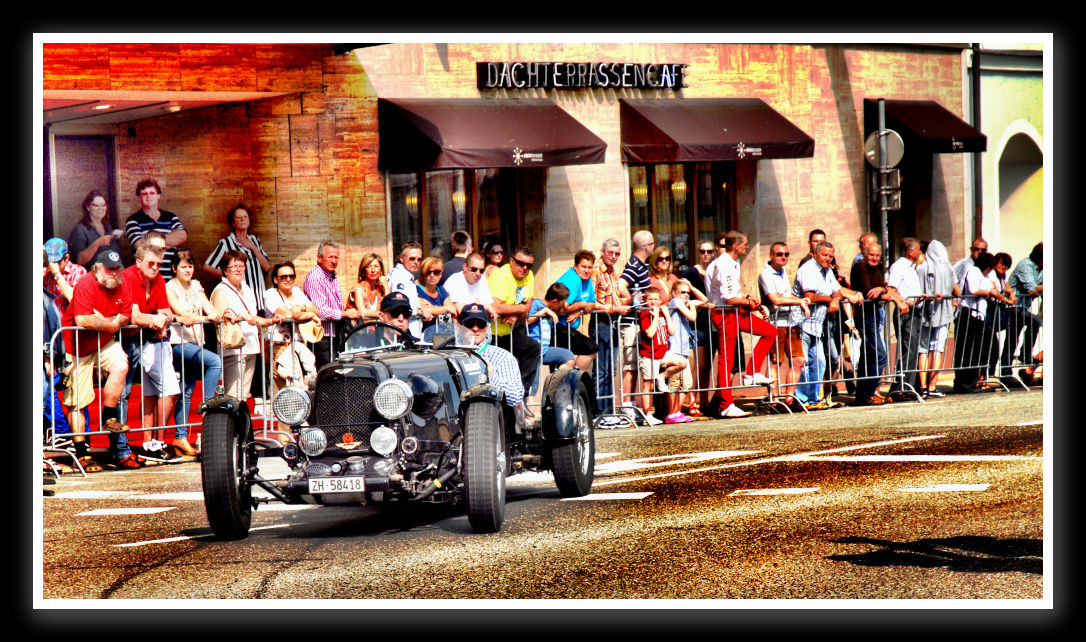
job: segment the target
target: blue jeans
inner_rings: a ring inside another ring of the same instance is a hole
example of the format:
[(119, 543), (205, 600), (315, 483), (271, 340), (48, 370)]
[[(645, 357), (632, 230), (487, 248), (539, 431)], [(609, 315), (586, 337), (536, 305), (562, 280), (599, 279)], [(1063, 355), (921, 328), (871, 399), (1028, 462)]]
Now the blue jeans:
[[(551, 366), (551, 369), (562, 364), (574, 359), (575, 356), (572, 351), (564, 348), (541, 345), (541, 349), (544, 351), (541, 360), (542, 365)], [(538, 376), (533, 379), (529, 393), (530, 395), (534, 395), (538, 389), (540, 380), (544, 375), (542, 371), (537, 371)]]
[(201, 368), (203, 372), (202, 383), (204, 401), (212, 397), (220, 379), (222, 371), (222, 364), (218, 355), (194, 343), (173, 344), (174, 364), (175, 370), (182, 376), (183, 392), (175, 407), (176, 438), (186, 438), (188, 430), (186, 423), (190, 414), (191, 400), (196, 381), (200, 378)]
[[(862, 329), (863, 349), (861, 355), (854, 355), (853, 359), (860, 358), (859, 362), (854, 364), (858, 377), (877, 377), (883, 373), (887, 365), (888, 355), (883, 337), (881, 308), (878, 309), (878, 313), (872, 312), (867, 308), (861, 308), (862, 320)], [(878, 388), (881, 380), (877, 378), (861, 379), (856, 383), (856, 399), (865, 399), (872, 396)]]
[(823, 374), (826, 368), (826, 360), (822, 337), (811, 335), (804, 331), (801, 331), (802, 346), (807, 358), (806, 366), (800, 375), (800, 380), (795, 389), (797, 399), (804, 404), (816, 402), (819, 398), (821, 383), (803, 383), (807, 382), (817, 382), (823, 379)]

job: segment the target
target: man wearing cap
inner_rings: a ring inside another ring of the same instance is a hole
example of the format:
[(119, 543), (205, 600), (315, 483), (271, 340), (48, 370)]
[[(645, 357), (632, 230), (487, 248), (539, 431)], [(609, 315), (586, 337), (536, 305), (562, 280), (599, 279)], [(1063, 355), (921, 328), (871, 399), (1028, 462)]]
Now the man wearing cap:
[(410, 333), (409, 327), (412, 314), (412, 308), (410, 299), (404, 293), (396, 291), (389, 294), (383, 297), (380, 305), (379, 320), (394, 326), (406, 333)]
[(43, 287), (54, 296), (59, 309), (62, 313), (71, 301), (75, 284), (88, 272), (83, 266), (71, 261), (67, 243), (62, 239), (55, 237), (48, 240), (44, 245), (45, 261), (43, 277)]
[[(96, 258), (92, 267), (92, 278), (81, 279), (74, 288), (72, 300), (62, 315), (62, 327), (79, 327), (79, 331), (65, 330), (65, 349), (74, 361), (64, 371), (70, 382), (64, 394), (63, 403), (67, 410), (73, 433), (81, 433), (84, 429), (82, 410), (94, 401), (94, 374), (99, 364), (102, 370), (101, 407), (102, 429), (109, 432), (110, 452), (119, 468), (139, 468), (140, 464), (129, 448), (124, 433), (129, 429), (120, 419), (118, 404), (128, 371), (128, 358), (114, 335), (130, 321), (128, 315), (123, 312), (121, 278), (123, 267), (119, 253), (114, 250), (103, 250)], [(82, 459), (88, 455), (86, 441), (75, 438), (76, 455)]]
[[(133, 379), (132, 349), (138, 350), (138, 362), (143, 366), (141, 382), (143, 397), (143, 423), (145, 427), (163, 426), (171, 415), (180, 389), (173, 365), (173, 353), (169, 341), (169, 328), (173, 315), (166, 292), (165, 281), (158, 269), (164, 255), (164, 250), (145, 242), (135, 252), (136, 263), (122, 272), (122, 304), (133, 325), (138, 327), (122, 331), (122, 343), (130, 358), (129, 381)], [(162, 439), (164, 431), (158, 430), (149, 434), (143, 445), (144, 450), (159, 456), (172, 455)]]
[(460, 324), (467, 328), (478, 353), (487, 362), (489, 382), (505, 392), (505, 403), (516, 408), (523, 401), (524, 391), (520, 370), (516, 360), (510, 352), (489, 343), (489, 315), (485, 307), (477, 303), (468, 303), (462, 308), (458, 318)]

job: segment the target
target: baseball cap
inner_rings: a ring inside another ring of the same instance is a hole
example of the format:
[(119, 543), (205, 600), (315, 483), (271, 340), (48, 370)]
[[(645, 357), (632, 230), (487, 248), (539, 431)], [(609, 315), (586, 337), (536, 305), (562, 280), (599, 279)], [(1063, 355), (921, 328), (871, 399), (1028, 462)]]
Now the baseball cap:
[(412, 309), (410, 300), (406, 295), (401, 292), (393, 292), (383, 297), (380, 306), (380, 311), (390, 312), (397, 309), (404, 308)]
[(469, 320), (478, 320), (488, 324), (490, 320), (486, 309), (481, 304), (475, 303), (471, 303), (464, 306), (461, 311), (459, 317), (459, 321), (461, 325), (466, 325)]
[(105, 268), (113, 268), (124, 267), (119, 253), (111, 249), (106, 249), (99, 252), (94, 262), (102, 264)]
[(68, 254), (68, 245), (62, 238), (54, 237), (45, 242), (44, 248), (49, 262), (54, 263), (59, 262), (64, 256)]

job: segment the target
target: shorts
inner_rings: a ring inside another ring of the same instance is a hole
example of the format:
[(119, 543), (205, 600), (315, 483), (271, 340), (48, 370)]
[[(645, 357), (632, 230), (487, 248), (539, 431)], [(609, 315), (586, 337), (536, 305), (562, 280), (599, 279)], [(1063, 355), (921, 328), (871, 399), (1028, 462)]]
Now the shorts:
[(100, 351), (91, 353), (78, 359), (66, 367), (64, 371), (68, 384), (63, 397), (63, 405), (69, 408), (81, 409), (90, 405), (94, 400), (95, 395), (93, 382), (99, 361), (103, 372), (112, 372), (116, 369), (122, 368), (127, 370), (128, 358), (120, 343), (114, 339), (102, 347)]
[(774, 344), (768, 355), (771, 363), (782, 363), (780, 362), (790, 363), (792, 358), (804, 358), (804, 352), (802, 344), (802, 338), (800, 334), (799, 326), (793, 326), (789, 327), (777, 327), (777, 335)]
[(177, 395), (180, 391), (178, 380), (173, 365), (173, 355), (172, 346), (166, 341), (146, 342), (141, 349), (141, 362), (143, 369), (142, 394), (146, 397), (154, 396), (163, 397)]
[(598, 353), (599, 347), (597, 343), (576, 329), (565, 326), (556, 326), (553, 330), (552, 336), (553, 344), (556, 347), (568, 349), (576, 355), (594, 355)]
[[(685, 371), (689, 372), (688, 363), (687, 359), (673, 352), (668, 351), (663, 357), (657, 359), (641, 355), (639, 361), (639, 368), (641, 377), (643, 381), (650, 381), (666, 367), (673, 364), (679, 364), (686, 366)], [(671, 387), (672, 391), (678, 388)]]
[(919, 346), (919, 353), (924, 354), (928, 352), (937, 352), (941, 353), (945, 352), (949, 325), (934, 327), (926, 327), (922, 328)]
[(638, 335), (639, 329), (637, 323), (623, 323), (621, 327), (622, 359), (622, 370), (632, 372), (636, 370), (639, 358), (638, 351)]
[(693, 388), (692, 364), (688, 364), (685, 368), (668, 378), (667, 382), (670, 390), (674, 391), (683, 390), (689, 390)]

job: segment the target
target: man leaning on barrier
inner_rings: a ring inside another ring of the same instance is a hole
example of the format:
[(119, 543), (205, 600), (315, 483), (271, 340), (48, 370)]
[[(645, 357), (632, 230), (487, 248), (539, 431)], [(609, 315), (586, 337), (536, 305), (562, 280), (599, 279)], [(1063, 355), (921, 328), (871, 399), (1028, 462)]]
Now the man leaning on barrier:
[[(85, 426), (81, 410), (93, 403), (95, 395), (93, 381), (96, 368), (100, 367), (103, 373), (101, 389), (101, 405), (102, 429), (109, 432), (110, 452), (119, 468), (140, 468), (141, 464), (131, 452), (124, 434), (128, 429), (121, 419), (118, 407), (129, 365), (128, 358), (115, 336), (118, 331), (130, 321), (122, 309), (121, 275), (124, 268), (119, 254), (113, 250), (105, 250), (97, 256), (92, 267), (91, 278), (82, 278), (74, 289), (72, 301), (63, 314), (62, 321), (64, 327), (77, 326), (79, 330), (65, 330), (65, 348), (75, 361), (64, 370), (69, 382), (63, 398), (73, 433), (84, 432)], [(77, 457), (88, 457), (86, 441), (81, 449), (77, 446)]]
[(922, 327), (922, 317), (914, 312), (916, 304), (923, 295), (923, 288), (916, 268), (922, 256), (919, 239), (906, 236), (899, 244), (900, 256), (891, 266), (886, 276), (886, 282), (894, 297), (894, 327), (897, 333), (898, 366), (897, 373), (889, 389), (889, 395), (896, 400), (909, 392), (918, 393), (920, 386), (918, 368), (919, 343)]
[(589, 328), (589, 335), (597, 344), (599, 348), (594, 375), (597, 397), (598, 410), (604, 414), (613, 412), (614, 348), (619, 343), (618, 319), (629, 311), (630, 294), (625, 282), (620, 278), (614, 268), (621, 254), (621, 244), (616, 239), (608, 239), (603, 242), (599, 260), (593, 268), (592, 279), (595, 287), (596, 305), (598, 312), (591, 317)]
[(530, 390), (535, 380), (540, 360), (540, 344), (527, 335), (526, 318), (532, 306), (534, 291), (534, 276), (531, 270), (535, 263), (534, 251), (525, 246), (518, 246), (513, 251), (510, 261), (493, 272), (486, 280), (493, 299), (492, 307), (496, 315), (493, 326), (494, 342), (509, 350), (516, 357), (521, 372), (523, 389)]

